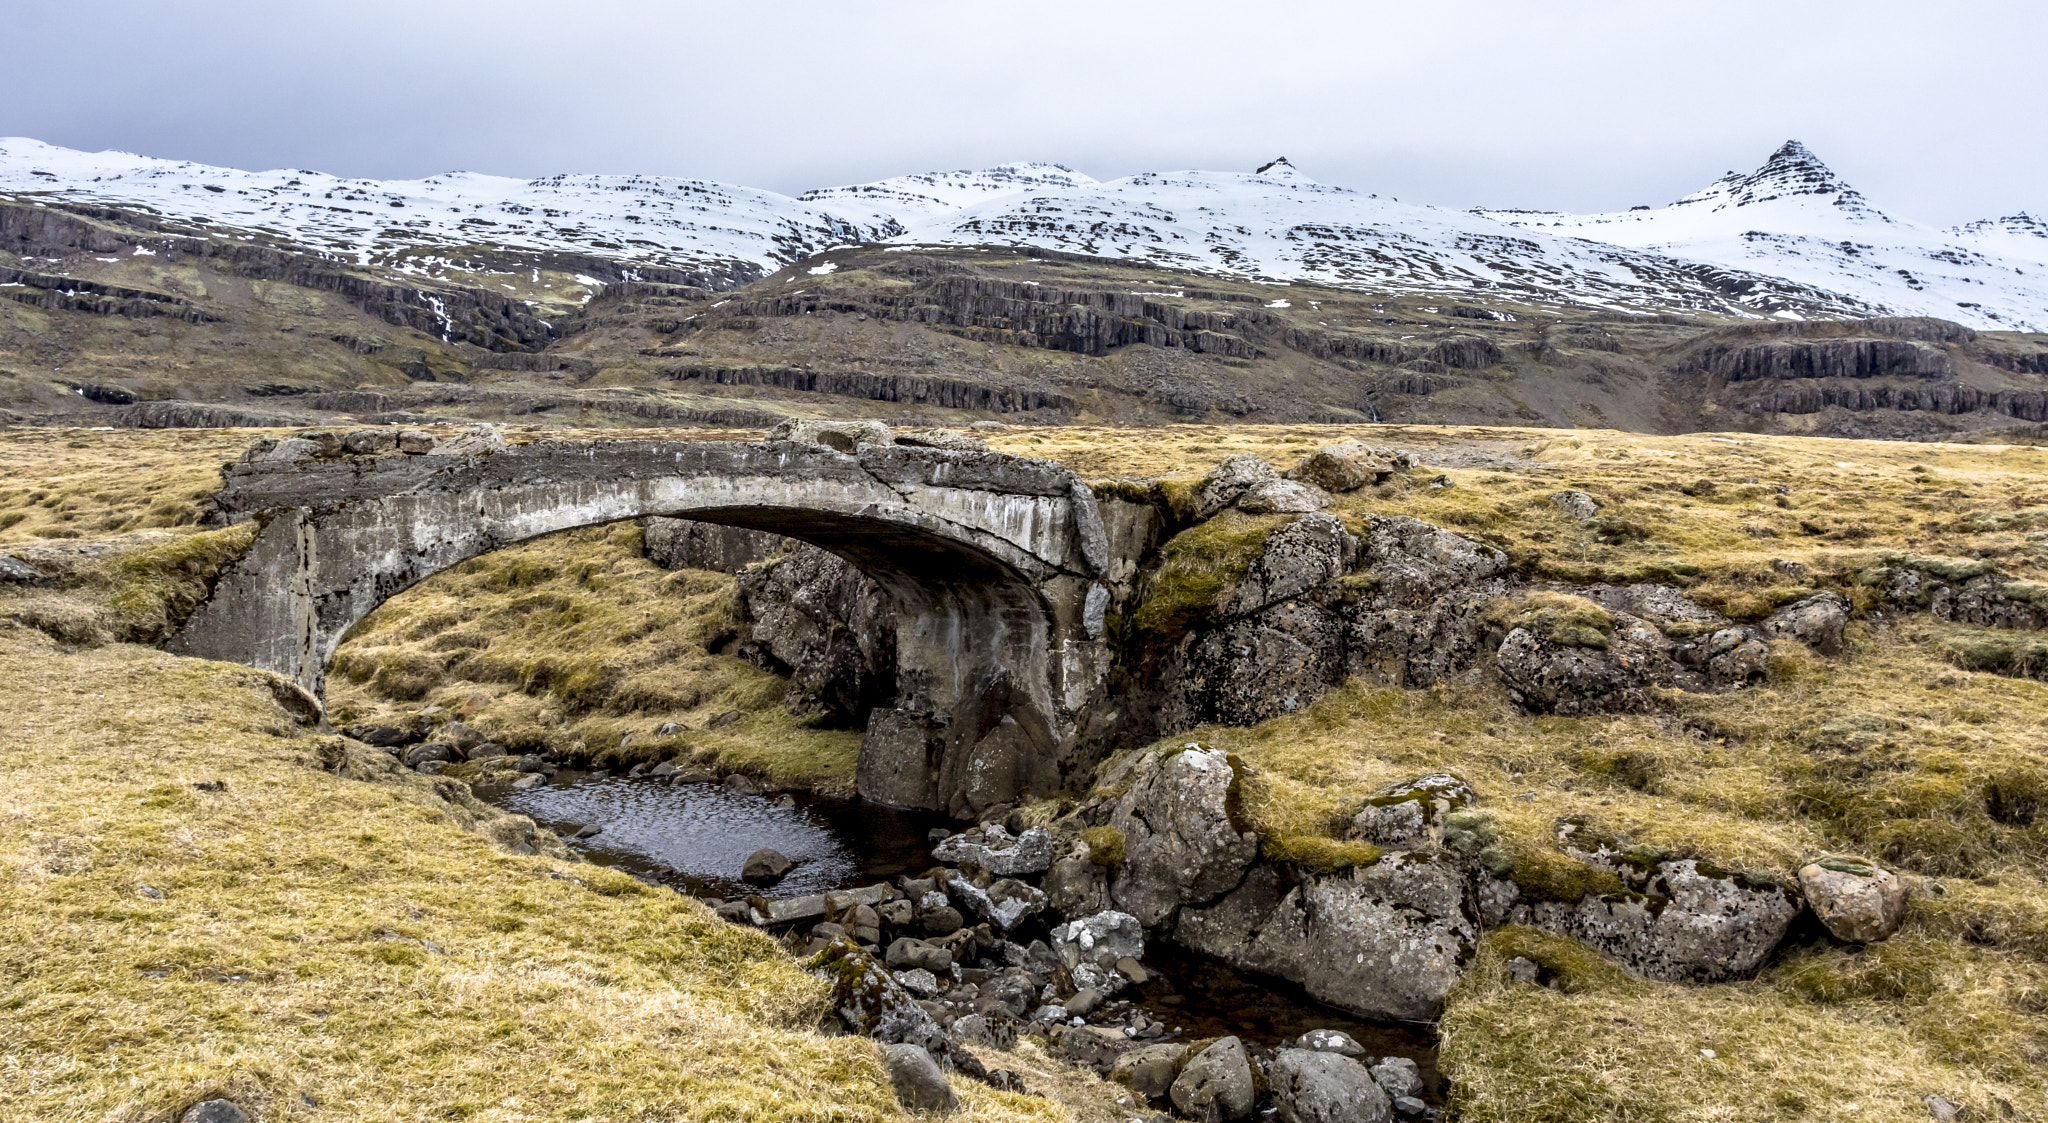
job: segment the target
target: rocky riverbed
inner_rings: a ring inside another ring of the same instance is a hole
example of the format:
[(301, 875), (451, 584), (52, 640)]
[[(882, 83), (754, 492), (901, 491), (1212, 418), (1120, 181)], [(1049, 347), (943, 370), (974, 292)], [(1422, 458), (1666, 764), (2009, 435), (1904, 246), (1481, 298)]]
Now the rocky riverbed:
[[(1286, 983), (1251, 976), (1167, 942), (1148, 941), (1138, 917), (1108, 907), (1065, 921), (1047, 894), (1059, 837), (1047, 828), (993, 822), (954, 834), (935, 816), (792, 792), (764, 792), (750, 779), (641, 768), (638, 775), (582, 772), (544, 761), (532, 772), (503, 771), (479, 792), (563, 838), (588, 858), (702, 898), (730, 922), (764, 928), (834, 981), (835, 1029), (869, 1034), (891, 1046), (890, 1065), (906, 1104), (945, 1105), (929, 1075), (946, 1069), (1009, 1087), (1018, 1077), (980, 1065), (972, 1050), (1036, 1034), (1056, 1056), (1126, 1085), (1132, 1110), (1207, 1119), (1238, 1119), (1263, 1106), (1300, 1119), (1433, 1118), (1442, 1098), (1428, 1027), (1366, 1021), (1320, 1005)], [(786, 858), (785, 872), (746, 884), (741, 871), (763, 849)]]

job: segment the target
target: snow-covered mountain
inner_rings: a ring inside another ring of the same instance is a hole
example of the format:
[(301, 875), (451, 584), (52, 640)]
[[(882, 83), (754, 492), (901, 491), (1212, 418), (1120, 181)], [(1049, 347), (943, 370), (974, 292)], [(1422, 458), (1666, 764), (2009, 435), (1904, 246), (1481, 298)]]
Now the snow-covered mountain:
[(1937, 316), (1981, 328), (2048, 331), (2048, 224), (2023, 213), (1942, 230), (1883, 214), (1798, 141), (1789, 141), (1753, 173), (1730, 172), (1703, 189), (1664, 207), (1585, 215), (1538, 211), (1481, 210), (1474, 213), (1532, 231), (1575, 236), (1748, 271), (1763, 272), (1855, 296), (1893, 312)]
[(2048, 329), (2048, 227), (2024, 214), (1940, 232), (1884, 216), (1798, 144), (1787, 145), (1755, 174), (1729, 176), (1663, 210), (1582, 216), (1546, 212), (1446, 210), (1317, 183), (1280, 159), (1250, 173), (1185, 171), (1099, 181), (1061, 165), (1022, 163), (981, 170), (923, 174), (789, 195), (698, 180), (645, 176), (560, 175), (528, 181), (458, 172), (407, 181), (346, 180), (308, 171), (246, 172), (111, 152), (84, 153), (13, 137), (0, 140), (0, 193), (108, 204), (145, 211), (172, 225), (297, 244), (368, 265), (409, 271), (422, 256), (488, 246), (597, 255), (634, 264), (692, 267), (740, 261), (771, 270), (838, 244), (887, 241), (913, 245), (1027, 245), (1280, 284), (1298, 281), (1379, 292), (1482, 296), (1639, 310), (1693, 310), (1785, 318), (1927, 313), (1986, 328)]
[(109, 152), (85, 153), (21, 138), (0, 138), (0, 192), (33, 193), (135, 208), (176, 223), (268, 236), (372, 264), (387, 264), (400, 252), (485, 245), (590, 254), (638, 263), (686, 266), (739, 259), (772, 267), (835, 244), (879, 240), (896, 231), (887, 218), (856, 211), (851, 221), (773, 192), (668, 176), (554, 175), (529, 181), (461, 172), (403, 181), (347, 180), (317, 172), (281, 170), (251, 172)]

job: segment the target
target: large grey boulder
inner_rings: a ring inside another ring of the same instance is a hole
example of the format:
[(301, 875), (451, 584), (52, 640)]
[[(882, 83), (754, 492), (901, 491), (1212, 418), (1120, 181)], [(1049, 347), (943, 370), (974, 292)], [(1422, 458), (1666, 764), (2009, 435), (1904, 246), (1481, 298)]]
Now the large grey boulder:
[(1338, 582), (1360, 545), (1337, 518), (1313, 513), (1274, 531), (1240, 580), (1217, 621), (1188, 643), (1162, 715), (1168, 728), (1184, 728), (1207, 722), (1247, 725), (1305, 707), (1327, 692), (1343, 675), (1341, 619), (1333, 612)]
[(991, 824), (976, 831), (968, 831), (948, 836), (932, 851), (935, 861), (954, 863), (971, 863), (999, 877), (1044, 873), (1052, 864), (1055, 842), (1052, 832), (1042, 827), (1029, 828), (1018, 836), (1013, 836), (1000, 825)]
[(1371, 865), (1329, 877), (1305, 876), (1290, 885), (1270, 866), (1255, 867), (1242, 887), (1208, 908), (1183, 908), (1174, 933), (1175, 942), (1244, 969), (1288, 979), (1325, 1003), (1368, 1017), (1404, 1020), (1431, 1020), (1438, 1016), (1477, 940), (1478, 925), (1466, 912), (1464, 874), (1449, 860), (1421, 853), (1396, 852)]
[(1796, 602), (1777, 611), (1762, 623), (1761, 630), (1771, 638), (1786, 637), (1796, 639), (1822, 654), (1833, 655), (1841, 652), (1844, 630), (1849, 619), (1850, 603), (1838, 593), (1822, 592)]
[(1281, 1048), (1274, 1057), (1268, 1073), (1276, 1119), (1281, 1123), (1386, 1123), (1392, 1116), (1391, 1100), (1362, 1063), (1334, 1052)]
[(1294, 520), (1269, 536), (1260, 554), (1241, 577), (1225, 611), (1230, 616), (1245, 615), (1293, 599), (1304, 597), (1342, 577), (1350, 560), (1356, 556), (1362, 545), (1334, 515), (1313, 514)]
[(1190, 742), (1178, 750), (1147, 752), (1132, 770), (1129, 788), (1116, 804), (1108, 824), (1123, 833), (1126, 857), (1111, 886), (1112, 901), (1147, 927), (1166, 924), (1180, 905), (1208, 902), (1237, 886), (1258, 855), (1258, 837), (1238, 811), (1238, 766), (1225, 753)]
[(898, 1101), (907, 1111), (949, 1113), (959, 1108), (958, 1100), (945, 1075), (928, 1050), (916, 1044), (902, 1043), (885, 1046), (885, 1066)]
[(1615, 612), (1613, 630), (1603, 649), (1562, 642), (1521, 626), (1510, 631), (1496, 653), (1496, 668), (1512, 699), (1531, 711), (1569, 716), (1616, 712), (1640, 712), (1652, 708), (1649, 687), (1671, 681), (1679, 670), (1669, 655), (1670, 644), (1655, 628), (1631, 616)]
[(1296, 481), (1281, 479), (1255, 484), (1240, 494), (1235, 503), (1238, 509), (1250, 514), (1305, 513), (1320, 511), (1331, 504), (1331, 496), (1322, 489)]
[(1311, 453), (1285, 474), (1286, 478), (1299, 481), (1333, 493), (1349, 492), (1384, 481), (1396, 472), (1412, 465), (1412, 456), (1358, 442), (1346, 442), (1327, 446)]
[(1818, 918), (1836, 938), (1853, 943), (1875, 943), (1889, 938), (1904, 923), (1909, 896), (1907, 883), (1892, 872), (1860, 858), (1828, 857), (1802, 867), (1798, 872), (1801, 888)]
[(1262, 457), (1248, 453), (1231, 457), (1221, 462), (1211, 473), (1207, 481), (1196, 496), (1196, 518), (1205, 520), (1233, 505), (1244, 492), (1258, 484), (1278, 479), (1279, 475)]
[(1666, 858), (1590, 830), (1580, 821), (1568, 820), (1559, 831), (1564, 851), (1594, 867), (1617, 875), (1626, 892), (1589, 895), (1575, 902), (1516, 902), (1509, 911), (1509, 919), (1581, 940), (1639, 976), (1673, 982), (1713, 983), (1746, 976), (1758, 970), (1780, 943), (1804, 905), (1797, 894), (1785, 886), (1740, 874), (1691, 858)]
[(898, 981), (888, 968), (843, 936), (832, 941), (810, 961), (810, 972), (827, 980), (831, 987), (829, 1000), (833, 1009), (852, 1030), (884, 1044), (915, 1044), (938, 1056), (951, 1056), (954, 1047), (935, 1019)]
[(1312, 601), (1293, 600), (1218, 625), (1201, 633), (1188, 649), (1164, 711), (1167, 728), (1187, 728), (1208, 722), (1245, 726), (1306, 708), (1330, 690), (1344, 671), (1341, 618)]
[(1254, 1106), (1256, 1090), (1249, 1058), (1240, 1040), (1233, 1036), (1220, 1039), (1189, 1060), (1168, 1090), (1174, 1106), (1184, 1115), (1201, 1123), (1224, 1123), (1248, 1118)]

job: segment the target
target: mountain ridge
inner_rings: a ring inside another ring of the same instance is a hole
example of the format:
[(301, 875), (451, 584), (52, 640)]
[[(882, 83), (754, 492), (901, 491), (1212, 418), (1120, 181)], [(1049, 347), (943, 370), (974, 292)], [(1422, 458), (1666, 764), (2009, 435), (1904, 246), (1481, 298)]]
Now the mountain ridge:
[[(2034, 331), (2048, 324), (2048, 278), (2048, 231), (2024, 214), (1938, 231), (1885, 217), (1795, 140), (1751, 174), (1733, 173), (1660, 211), (1600, 215), (1436, 208), (1315, 182), (1282, 158), (1255, 172), (1165, 172), (1098, 181), (1065, 165), (1023, 162), (974, 171), (928, 172), (789, 195), (681, 177), (564, 174), (525, 180), (454, 171), (416, 180), (375, 181), (288, 170), (246, 172), (116, 153), (82, 153), (21, 138), (0, 138), (0, 193), (139, 208), (162, 219), (246, 240), (269, 237), (403, 276), (432, 272), (455, 255), (485, 247), (596, 255), (622, 266), (722, 270), (740, 281), (840, 244), (1033, 246), (1214, 275), (1392, 293), (1488, 294), (1631, 312), (1707, 312), (1751, 318), (1837, 318), (1889, 314), (1945, 316), (1978, 328)], [(1671, 230), (1674, 207), (1686, 214), (1773, 214), (1791, 228)], [(1881, 247), (1868, 234), (1873, 227), (1895, 232)]]

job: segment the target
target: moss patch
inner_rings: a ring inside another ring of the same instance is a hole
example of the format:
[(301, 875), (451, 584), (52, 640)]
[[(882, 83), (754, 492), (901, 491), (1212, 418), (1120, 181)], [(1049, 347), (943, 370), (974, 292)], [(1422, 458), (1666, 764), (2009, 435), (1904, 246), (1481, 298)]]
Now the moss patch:
[(1605, 650), (1614, 628), (1614, 619), (1608, 611), (1586, 598), (1572, 595), (1539, 591), (1506, 600), (1488, 608), (1483, 618), (1490, 624), (1503, 630), (1526, 629), (1541, 639), (1563, 646)]
[(1232, 510), (1179, 533), (1164, 546), (1159, 567), (1132, 619), (1138, 634), (1152, 644), (1171, 644), (1201, 623), (1224, 602), (1264, 547), (1271, 534), (1290, 520), (1288, 516), (1251, 516)]
[(1110, 868), (1120, 867), (1124, 862), (1127, 854), (1125, 837), (1122, 831), (1110, 826), (1097, 826), (1082, 831), (1081, 838), (1089, 849), (1091, 862), (1099, 867)]

